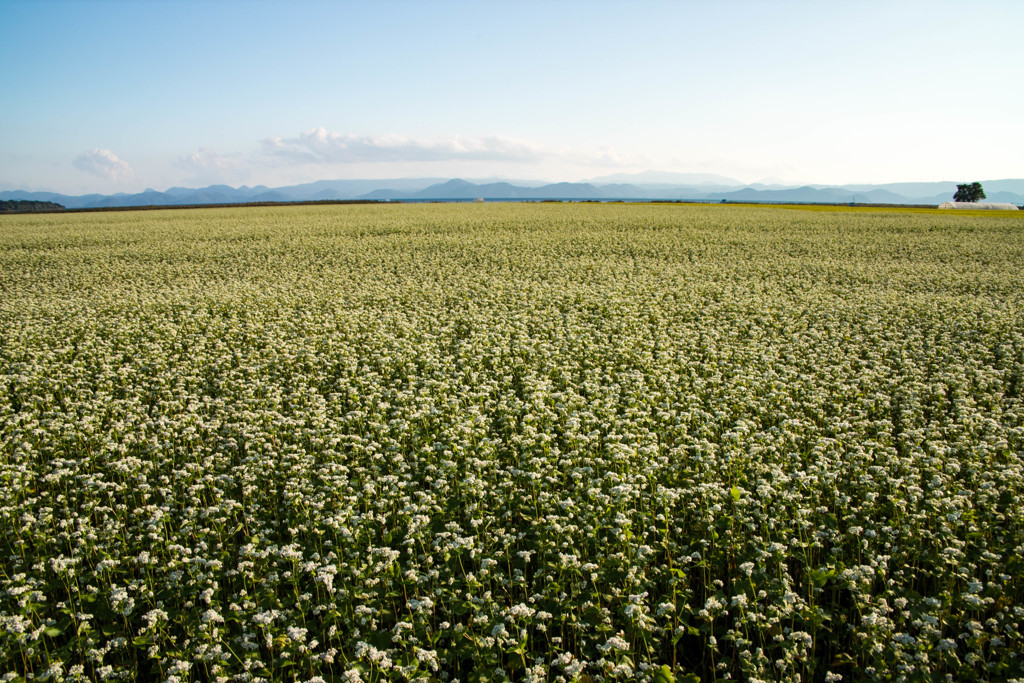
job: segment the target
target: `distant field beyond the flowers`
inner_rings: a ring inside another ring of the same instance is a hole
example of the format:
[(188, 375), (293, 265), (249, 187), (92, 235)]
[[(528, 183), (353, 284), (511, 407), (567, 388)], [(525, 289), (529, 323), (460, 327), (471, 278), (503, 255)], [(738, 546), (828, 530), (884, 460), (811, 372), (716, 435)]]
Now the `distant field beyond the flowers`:
[(711, 681), (1006, 680), (1024, 676), (1024, 220), (1019, 216), (683, 205), (451, 204), (223, 209), (0, 217), (0, 680), (341, 681)]

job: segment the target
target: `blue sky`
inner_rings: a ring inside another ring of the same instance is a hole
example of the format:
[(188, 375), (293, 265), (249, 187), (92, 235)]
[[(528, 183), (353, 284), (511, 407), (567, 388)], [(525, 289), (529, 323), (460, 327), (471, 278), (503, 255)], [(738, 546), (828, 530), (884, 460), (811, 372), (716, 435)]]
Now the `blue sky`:
[(569, 181), (647, 170), (718, 174), (748, 181), (837, 183), (1024, 178), (1024, 47), (1024, 2), (781, 2), (522, 1), (514, 2), (384, 1), (368, 2), (117, 1), (111, 2), (0, 0), (0, 63), (4, 72), (0, 127), (0, 188), (109, 193), (217, 183), (277, 186), (328, 178), (483, 177)]

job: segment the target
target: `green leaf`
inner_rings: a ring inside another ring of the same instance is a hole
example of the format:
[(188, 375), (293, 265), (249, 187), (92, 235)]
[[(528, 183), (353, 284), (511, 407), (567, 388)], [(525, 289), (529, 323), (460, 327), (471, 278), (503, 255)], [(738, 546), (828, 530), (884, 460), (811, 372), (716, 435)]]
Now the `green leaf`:
[(675, 678), (669, 666), (667, 665), (662, 665), (662, 666), (654, 670), (653, 679), (654, 683), (675, 683)]
[(734, 501), (739, 501), (741, 497), (741, 493), (740, 489), (734, 486), (730, 490), (730, 494)]
[(476, 654), (476, 650), (469, 642), (461, 642), (452, 648), (452, 651), (457, 658), (462, 659), (472, 659)]
[(57, 628), (52, 626), (44, 628), (44, 634), (51, 638), (57, 637), (63, 633), (63, 629)]
[(840, 653), (835, 656), (832, 662), (832, 666), (835, 667), (856, 664), (856, 660), (850, 654), (843, 652), (845, 653)]
[(510, 654), (505, 663), (505, 668), (511, 671), (521, 670), (525, 668), (525, 662), (521, 654)]
[(809, 571), (809, 575), (816, 586), (823, 587), (828, 581), (830, 579), (835, 577), (837, 572), (835, 568), (822, 569), (812, 568)]

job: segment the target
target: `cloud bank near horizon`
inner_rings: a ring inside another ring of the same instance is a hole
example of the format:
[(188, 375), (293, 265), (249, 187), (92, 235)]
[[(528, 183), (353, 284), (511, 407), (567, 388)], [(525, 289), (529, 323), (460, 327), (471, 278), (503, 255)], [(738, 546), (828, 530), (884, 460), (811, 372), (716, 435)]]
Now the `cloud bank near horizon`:
[(541, 160), (547, 154), (538, 146), (524, 141), (498, 136), (475, 138), (456, 136), (448, 138), (420, 140), (392, 134), (360, 136), (342, 134), (319, 127), (307, 131), (294, 138), (269, 137), (260, 142), (265, 154), (301, 163), (336, 164), (361, 163), (475, 161), (496, 161), (533, 162)]
[(89, 174), (118, 183), (134, 178), (134, 172), (130, 165), (108, 149), (94, 148), (79, 155), (72, 163), (75, 168)]
[(573, 182), (599, 174), (650, 169), (660, 164), (641, 154), (623, 154), (611, 147), (587, 148), (564, 145), (549, 145), (505, 135), (412, 137), (393, 133), (361, 134), (343, 133), (319, 126), (293, 136), (276, 135), (253, 139), (247, 144), (228, 151), (205, 146), (154, 157), (150, 155), (132, 165), (109, 148), (97, 147), (80, 153), (67, 163), (81, 174), (75, 188), (26, 183), (0, 182), (6, 188), (79, 194), (86, 193), (134, 192), (146, 188), (216, 184), (239, 185), (246, 184), (287, 185), (329, 178), (398, 178), (428, 175), (459, 177), (509, 177), (554, 182)]
[(338, 165), (371, 163), (376, 164), (425, 162), (430, 163), (461, 162), (497, 162), (523, 164), (536, 164), (556, 160), (575, 165), (619, 167), (633, 165), (643, 160), (629, 158), (608, 147), (592, 152), (565, 147), (552, 148), (524, 140), (497, 135), (478, 137), (458, 136), (418, 139), (394, 134), (372, 135), (352, 135), (331, 131), (321, 126), (291, 138), (267, 137), (260, 142), (264, 155), (300, 164)]

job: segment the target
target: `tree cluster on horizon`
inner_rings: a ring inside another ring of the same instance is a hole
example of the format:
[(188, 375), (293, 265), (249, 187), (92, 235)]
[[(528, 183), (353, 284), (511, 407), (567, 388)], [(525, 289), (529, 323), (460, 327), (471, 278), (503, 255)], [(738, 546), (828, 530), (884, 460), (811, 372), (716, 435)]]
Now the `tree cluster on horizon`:
[(985, 193), (980, 182), (975, 182), (971, 183), (959, 184), (953, 198), (955, 202), (962, 202), (975, 203), (986, 198)]
[(27, 212), (65, 210), (64, 206), (53, 202), (45, 201), (21, 200), (0, 200), (0, 213)]

